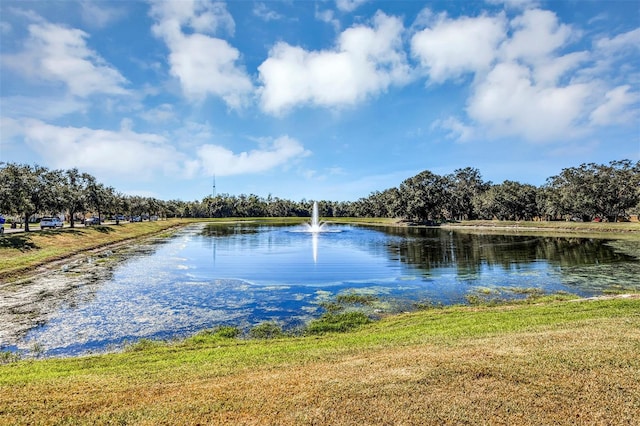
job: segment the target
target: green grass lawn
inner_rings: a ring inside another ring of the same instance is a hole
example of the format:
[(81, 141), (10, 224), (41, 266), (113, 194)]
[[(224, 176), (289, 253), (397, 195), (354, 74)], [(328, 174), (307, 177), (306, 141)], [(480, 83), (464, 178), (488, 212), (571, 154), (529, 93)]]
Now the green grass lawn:
[(143, 342), (122, 353), (66, 359), (26, 360), (0, 366), (0, 424), (331, 424), (338, 425), (383, 424), (632, 424), (640, 415), (640, 297), (590, 301), (551, 301), (490, 307), (451, 307), (391, 316), (348, 333), (264, 340), (229, 338), (208, 332), (183, 341), (170, 343)]
[(498, 228), (509, 228), (513, 230), (548, 230), (565, 231), (587, 233), (612, 233), (617, 234), (636, 233), (640, 233), (640, 223), (636, 222), (582, 222), (560, 221), (503, 221), (475, 220), (473, 221), (465, 221), (454, 223), (445, 224), (444, 227), (459, 228), (481, 228), (485, 229)]
[(0, 238), (0, 279), (13, 277), (55, 260), (64, 259), (72, 255), (89, 251), (113, 244), (161, 233), (173, 228), (186, 224), (188, 222), (181, 220), (168, 220), (139, 223), (125, 223), (118, 225), (108, 225), (73, 228), (66, 227), (61, 229), (7, 234)]

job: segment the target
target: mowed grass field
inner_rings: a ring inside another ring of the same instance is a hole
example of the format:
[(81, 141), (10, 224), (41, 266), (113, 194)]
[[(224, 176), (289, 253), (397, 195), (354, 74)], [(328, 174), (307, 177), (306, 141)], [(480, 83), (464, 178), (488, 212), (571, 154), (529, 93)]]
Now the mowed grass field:
[(182, 424), (275, 425), (395, 425), (494, 424), (540, 425), (547, 424), (634, 425), (640, 417), (640, 298), (636, 296), (604, 300), (554, 301), (548, 298), (537, 303), (491, 307), (452, 307), (395, 315), (349, 333), (267, 340), (228, 339), (211, 333), (172, 343), (143, 342), (122, 353), (67, 359), (25, 360), (0, 366), (0, 424), (110, 424), (171, 425)]
[(183, 225), (188, 222), (181, 220), (168, 220), (139, 223), (123, 223), (119, 225), (107, 225), (72, 228), (67, 227), (60, 229), (13, 233), (0, 237), (0, 279), (14, 277), (31, 271), (35, 268), (57, 260), (62, 260), (72, 255), (84, 253), (114, 244), (129, 241), (163, 232)]

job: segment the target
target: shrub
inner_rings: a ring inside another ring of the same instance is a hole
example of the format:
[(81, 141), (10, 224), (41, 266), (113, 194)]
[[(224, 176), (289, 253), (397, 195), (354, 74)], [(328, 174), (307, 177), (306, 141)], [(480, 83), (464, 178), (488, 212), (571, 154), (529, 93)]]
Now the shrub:
[(522, 294), (534, 296), (539, 296), (544, 295), (544, 290), (534, 287), (515, 287), (513, 288), (505, 288), (505, 291), (509, 291), (515, 294)]
[(142, 338), (136, 342), (126, 346), (125, 349), (126, 352), (140, 352), (145, 351), (156, 348), (164, 344), (162, 341), (155, 340), (146, 338)]
[(274, 322), (264, 322), (252, 328), (249, 332), (250, 338), (261, 339), (271, 339), (280, 337), (284, 336), (282, 329), (279, 325)]
[(231, 326), (221, 326), (214, 329), (214, 335), (221, 338), (232, 339), (237, 337), (241, 334), (241, 330), (239, 328)]
[(320, 305), (319, 306), (323, 308), (328, 312), (333, 313), (335, 313), (343, 309), (343, 306), (337, 303), (333, 302), (322, 302), (318, 304)]
[(438, 303), (428, 300), (420, 302), (416, 302), (412, 305), (415, 310), (423, 310), (436, 309), (440, 309), (444, 308), (444, 305), (440, 302), (436, 302)]
[(322, 334), (330, 332), (344, 332), (352, 330), (364, 324), (370, 323), (371, 319), (362, 312), (354, 311), (338, 313), (324, 313), (319, 319), (311, 321), (307, 326), (305, 330), (307, 334)]
[(18, 353), (13, 352), (9, 351), (0, 351), (0, 365), (19, 361), (21, 359), (21, 355)]
[(203, 344), (208, 343), (212, 341), (223, 339), (230, 339), (237, 338), (243, 332), (239, 328), (232, 326), (219, 326), (212, 329), (208, 329), (201, 331), (188, 339), (188, 343), (199, 344)]

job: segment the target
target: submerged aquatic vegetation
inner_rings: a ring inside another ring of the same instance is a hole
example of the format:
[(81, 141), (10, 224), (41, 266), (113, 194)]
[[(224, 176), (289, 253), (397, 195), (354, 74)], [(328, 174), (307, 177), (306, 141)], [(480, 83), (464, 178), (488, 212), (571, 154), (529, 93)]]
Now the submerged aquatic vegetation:
[(424, 301), (416, 302), (411, 305), (413, 309), (418, 311), (423, 310), (436, 309), (440, 309), (444, 308), (445, 305), (440, 302), (436, 302), (429, 300), (422, 300)]
[(614, 284), (608, 288), (604, 290), (603, 289), (603, 294), (608, 295), (615, 295), (630, 294), (638, 291), (637, 290), (637, 289), (632, 287), (616, 284)]
[[(469, 305), (478, 306), (494, 306), (514, 304), (527, 304), (548, 302), (555, 301), (563, 301), (579, 299), (580, 296), (561, 290), (551, 293), (545, 293), (542, 289), (536, 288), (510, 287), (500, 287), (489, 294), (481, 292), (479, 293), (471, 293), (466, 295), (465, 299)], [(514, 295), (527, 295), (523, 298), (514, 298)]]
[(607, 245), (613, 248), (618, 252), (623, 253), (629, 256), (635, 257), (635, 258), (640, 260), (640, 240), (637, 239), (633, 240), (627, 240), (617, 239), (608, 242)]
[(536, 287), (501, 287), (500, 290), (511, 293), (516, 294), (528, 295), (533, 296), (539, 296), (544, 294), (544, 290)]
[(355, 292), (351, 291), (346, 293), (338, 294), (335, 298), (336, 303), (340, 305), (346, 305), (344, 304), (353, 305), (370, 305), (374, 302), (378, 300), (378, 298), (372, 295), (368, 294), (359, 294)]

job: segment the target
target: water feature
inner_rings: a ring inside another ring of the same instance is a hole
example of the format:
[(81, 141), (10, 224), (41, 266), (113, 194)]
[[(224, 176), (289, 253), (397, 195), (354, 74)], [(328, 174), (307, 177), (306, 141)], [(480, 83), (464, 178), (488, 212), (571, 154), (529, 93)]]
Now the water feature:
[(319, 213), (318, 202), (314, 201), (312, 208), (312, 218), (311, 223), (309, 227), (310, 232), (314, 233), (321, 232), (323, 224), (322, 225), (319, 221)]
[[(166, 240), (157, 240), (128, 254), (116, 253), (117, 262), (99, 258), (77, 265), (70, 265), (20, 286), (0, 287), (0, 350), (29, 351), (34, 347), (51, 356), (70, 355), (113, 349), (142, 338), (170, 338), (184, 336), (219, 325), (232, 325), (247, 328), (266, 320), (274, 320), (287, 327), (296, 327), (323, 313), (321, 303), (347, 291), (377, 296), (371, 312), (409, 310), (417, 304), (442, 303), (466, 303), (470, 296), (493, 297), (521, 297), (532, 291), (546, 292), (565, 291), (585, 296), (597, 295), (611, 289), (626, 288), (640, 290), (640, 262), (637, 257), (640, 250), (637, 243), (572, 237), (500, 235), (479, 235), (435, 229), (399, 228), (371, 228), (330, 224), (323, 226), (313, 213), (310, 225), (278, 226), (255, 223), (192, 225)], [(309, 233), (309, 228), (323, 231)]]
[[(317, 263), (318, 257), (318, 233), (325, 232), (341, 232), (341, 229), (337, 228), (328, 229), (324, 226), (325, 224), (320, 222), (318, 201), (314, 201), (312, 206), (312, 210), (311, 221), (306, 227), (303, 231), (308, 232), (312, 234), (312, 240), (311, 238), (313, 257), (314, 263)], [(301, 230), (296, 228), (293, 232), (298, 232)]]

